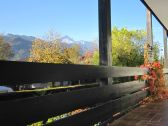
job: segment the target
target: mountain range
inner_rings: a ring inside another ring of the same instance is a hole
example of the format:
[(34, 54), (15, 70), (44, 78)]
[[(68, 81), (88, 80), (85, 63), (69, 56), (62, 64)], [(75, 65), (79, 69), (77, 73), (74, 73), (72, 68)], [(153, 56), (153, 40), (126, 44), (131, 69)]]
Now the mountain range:
[[(30, 50), (32, 46), (32, 43), (36, 38), (37, 37), (22, 35), (7, 34), (3, 36), (6, 43), (7, 41), (11, 46), (14, 53), (14, 58), (13, 56), (12, 60), (22, 60), (28, 58), (30, 54)], [(97, 42), (96, 44), (95, 42), (83, 41), (84, 40), (77, 41), (68, 36), (63, 36), (65, 37), (61, 37), (61, 42), (64, 43), (65, 43), (70, 47), (74, 44), (78, 44), (80, 47), (80, 54), (83, 54), (88, 51), (92, 51), (91, 52), (98, 48)]]

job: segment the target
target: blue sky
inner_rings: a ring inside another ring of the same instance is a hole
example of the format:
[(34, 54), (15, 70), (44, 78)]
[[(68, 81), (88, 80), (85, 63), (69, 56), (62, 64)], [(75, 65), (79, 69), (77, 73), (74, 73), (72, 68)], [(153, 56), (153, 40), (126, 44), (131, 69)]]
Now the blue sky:
[[(67, 35), (77, 40), (85, 40), (92, 41), (98, 38), (98, 0), (0, 0), (0, 32), (6, 34), (4, 33), (9, 33), (25, 35), (30, 35), (39, 37), (45, 35), (45, 33), (51, 30), (55, 31), (61, 34), (62, 36)], [(146, 23), (146, 10), (143, 4), (138, 0), (112, 0), (112, 27), (116, 26), (120, 28), (125, 27), (129, 29), (145, 29)], [(154, 40), (162, 43), (162, 29), (159, 23), (154, 19), (153, 22)]]

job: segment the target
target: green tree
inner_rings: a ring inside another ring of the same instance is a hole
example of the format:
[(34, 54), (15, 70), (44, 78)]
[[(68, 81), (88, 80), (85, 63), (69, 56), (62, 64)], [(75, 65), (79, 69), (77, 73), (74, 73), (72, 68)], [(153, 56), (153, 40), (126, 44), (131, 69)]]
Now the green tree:
[(154, 57), (154, 61), (159, 61), (159, 44), (157, 42), (153, 47)]
[(0, 38), (0, 60), (7, 60), (13, 56), (14, 55), (12, 51), (12, 49), (9, 43), (5, 42), (5, 41), (1, 35)]
[[(114, 66), (138, 66), (144, 63), (144, 44), (146, 41), (146, 35), (145, 31), (141, 30), (129, 30), (125, 28), (119, 29), (115, 27), (112, 31), (112, 61)], [(99, 55), (97, 50), (95, 53), (94, 51), (93, 60), (94, 64), (98, 64), (98, 59)], [(156, 60), (158, 59), (158, 48), (157, 44), (155, 45), (154, 46), (155, 61)]]
[(99, 65), (99, 54), (98, 50), (95, 50), (93, 54), (93, 64), (95, 65)]
[(132, 30), (130, 31), (125, 28), (122, 28), (121, 30), (117, 28), (114, 28), (112, 31), (112, 53), (113, 65), (120, 66), (136, 66), (142, 64), (143, 64), (144, 60), (143, 59), (143, 47), (145, 40), (145, 32), (143, 31), (136, 31)]

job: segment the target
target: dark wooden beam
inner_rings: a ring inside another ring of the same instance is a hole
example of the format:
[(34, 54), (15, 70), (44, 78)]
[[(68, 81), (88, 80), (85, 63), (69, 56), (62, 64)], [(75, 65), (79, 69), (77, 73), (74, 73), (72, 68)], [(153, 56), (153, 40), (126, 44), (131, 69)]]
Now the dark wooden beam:
[(9, 61), (0, 61), (0, 85), (17, 85), (37, 83), (55, 82), (66, 81), (88, 80), (90, 79), (93, 80), (105, 78), (116, 77), (132, 76), (137, 75), (141, 75), (145, 74), (147, 70), (145, 69), (138, 68), (134, 67), (115, 67), (105, 66), (87, 65), (83, 65), (63, 64), (58, 64), (38, 63), (19, 62)]
[[(99, 53), (100, 59), (99, 61), (100, 65), (111, 66), (112, 64), (112, 50), (111, 33), (111, 0), (99, 0), (98, 2), (99, 6), (98, 4), (99, 10), (98, 9), (99, 13)], [(111, 79), (109, 80), (106, 79), (106, 80), (108, 84), (111, 83)]]
[[(127, 113), (130, 108), (130, 106), (133, 106), (137, 104), (146, 97), (148, 96), (148, 93), (145, 89), (144, 91), (140, 91), (132, 94), (133, 95), (127, 95), (124, 97), (114, 100), (109, 101), (105, 103), (99, 105), (93, 108), (88, 111), (83, 112), (67, 118), (60, 120), (57, 121), (46, 126), (68, 126), (66, 125), (75, 126), (79, 126), (81, 125), (86, 126), (90, 126), (95, 124), (99, 122), (103, 122), (108, 120), (109, 118), (113, 118), (112, 115), (121, 113), (127, 110)], [(121, 125), (123, 124), (119, 125), (117, 126), (122, 126), (125, 124)], [(12, 121), (7, 121), (10, 122)]]
[(168, 62), (167, 49), (167, 40), (168, 34), (167, 29), (166, 31), (163, 27), (163, 32), (164, 46), (164, 67), (167, 68), (168, 66)]
[(146, 14), (147, 18), (146, 16), (147, 20), (146, 19), (147, 22), (146, 23), (147, 37), (147, 43), (151, 46), (153, 46), (153, 38), (152, 25), (152, 15), (151, 11), (147, 9), (147, 16)]

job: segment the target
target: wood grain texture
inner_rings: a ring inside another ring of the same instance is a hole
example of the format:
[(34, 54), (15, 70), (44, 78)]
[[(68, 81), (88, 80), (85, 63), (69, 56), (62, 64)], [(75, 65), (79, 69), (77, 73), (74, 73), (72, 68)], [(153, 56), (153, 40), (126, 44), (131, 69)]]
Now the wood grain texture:
[(108, 118), (112, 118), (113, 114), (115, 114), (122, 111), (126, 109), (130, 106), (134, 105), (143, 99), (147, 96), (147, 91), (140, 91), (131, 95), (126, 96), (119, 99), (114, 100), (110, 101), (107, 102), (92, 109), (88, 111), (84, 112), (81, 113), (64, 119), (60, 120), (48, 125), (49, 126), (67, 126), (65, 125), (79, 126), (81, 125), (88, 126), (92, 125), (101, 121), (104, 121), (108, 119)]
[(166, 68), (164, 68), (163, 71), (164, 74), (168, 74), (168, 69)]
[(167, 41), (168, 35), (167, 30), (163, 28), (163, 33), (164, 47), (164, 67), (167, 68), (168, 68), (168, 55), (167, 48), (168, 50), (167, 45)]
[[(112, 38), (111, 33), (111, 0), (98, 0), (98, 6), (99, 10), (98, 8), (99, 18), (99, 64), (105, 66), (112, 66), (112, 41), (111, 36)], [(108, 84), (112, 84), (112, 78), (104, 78), (102, 79), (101, 80), (101, 84), (107, 85)]]
[(133, 67), (116, 67), (102, 66), (86, 65), (82, 65), (62, 64), (57, 64), (37, 63), (18, 62), (10, 61), (0, 61), (0, 85), (11, 85), (18, 84), (16, 85), (23, 84), (28, 84), (46, 82), (67, 81), (77, 80), (98, 79), (112, 77), (124, 77), (129, 76), (142, 75), (146, 73), (148, 69), (144, 69)]
[(146, 12), (146, 22), (147, 36), (147, 41), (151, 47), (152, 45), (153, 47), (153, 37), (152, 24), (152, 14), (151, 10), (147, 9)]
[[(120, 84), (104, 86), (100, 87), (96, 87), (85, 89), (75, 90), (66, 92), (56, 93), (51, 95), (41, 96), (26, 98), (18, 99), (14, 99), (5, 101), (1, 101), (0, 104), (1, 111), (1, 115), (3, 115), (0, 119), (0, 124), (8, 123), (10, 124), (12, 123), (18, 125), (24, 125), (28, 124), (42, 120), (48, 119), (48, 118), (75, 110), (76, 109), (91, 106), (105, 102), (109, 100), (115, 99), (124, 96), (133, 92), (139, 91), (146, 86), (144, 82), (141, 82), (135, 81), (133, 82), (129, 82)], [(6, 120), (11, 120), (8, 122), (4, 121)], [(127, 101), (126, 99), (125, 103), (126, 105)]]
[(99, 14), (99, 47), (100, 65), (111, 66), (112, 64), (112, 48), (111, 44), (112, 46), (111, 37), (111, 0), (98, 0), (98, 4), (99, 8), (98, 10)]

